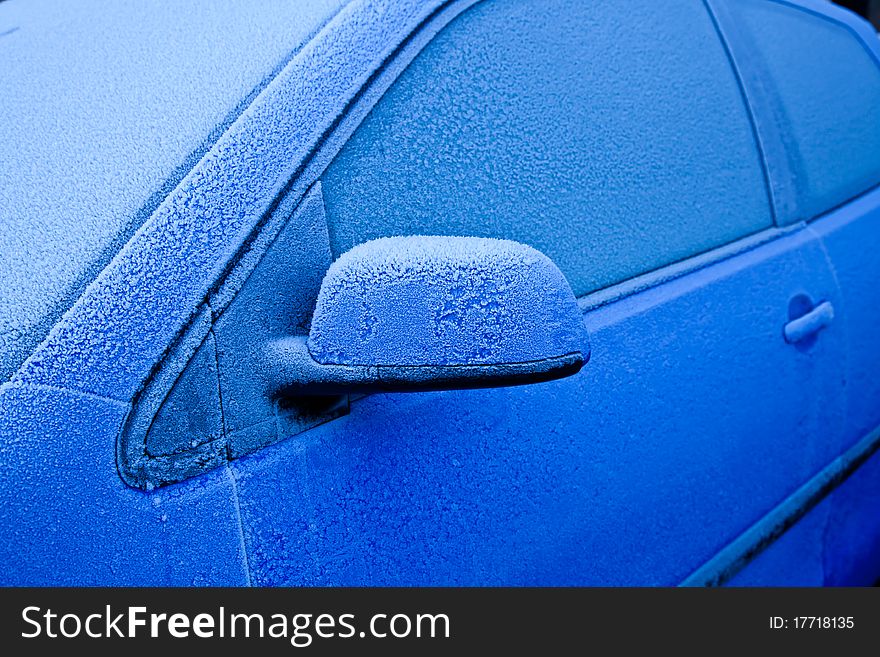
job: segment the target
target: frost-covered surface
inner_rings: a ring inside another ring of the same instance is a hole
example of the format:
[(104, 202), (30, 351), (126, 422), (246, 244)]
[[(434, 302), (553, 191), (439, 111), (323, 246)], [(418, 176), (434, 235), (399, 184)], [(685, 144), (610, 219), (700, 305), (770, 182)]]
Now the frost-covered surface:
[[(864, 46), (877, 42), (877, 35), (869, 24), (833, 5), (819, 0), (802, 0), (807, 11), (794, 10), (789, 4), (762, 0), (739, 0), (724, 4), (739, 23), (732, 32), (731, 44), (737, 61), (743, 64), (762, 67), (765, 78), (762, 85), (750, 84), (750, 96), (757, 107), (756, 118), (763, 142), (775, 148), (774, 140), (779, 140), (792, 151), (787, 163), (789, 171), (779, 171), (771, 156), (768, 166), (775, 197), (785, 195), (788, 205), (778, 218), (781, 224), (814, 218), (880, 183), (880, 51)], [(844, 19), (844, 23), (820, 18), (826, 13)], [(865, 43), (852, 38), (860, 34)]]
[(556, 262), (578, 296), (721, 245), (772, 225), (773, 219), (759, 152), (737, 79), (708, 12), (701, 3), (624, 0), (603, 3), (541, 0), (539, 11), (532, 0), (497, 0), (478, 3), (437, 36), (380, 100), (322, 177), (334, 256), (370, 238), (417, 234), (469, 235), (510, 239), (533, 246)]
[[(592, 362), (575, 377), (536, 386), (410, 395), (375, 395), (355, 401), (351, 415), (231, 463), (229, 467), (149, 494), (124, 487), (115, 469), (115, 437), (133, 395), (213, 284), (219, 268), (250, 231), (279, 189), (371, 72), (432, 8), (431, 3), (356, 3), (313, 45), (303, 51), (184, 180), (37, 351), (14, 382), (0, 390), (0, 583), (231, 584), (675, 584), (829, 461), (876, 408), (857, 396), (857, 385), (877, 380), (875, 361), (846, 355), (876, 353), (876, 305), (864, 268), (872, 265), (877, 222), (852, 206), (839, 212), (841, 235), (829, 249), (844, 285), (859, 281), (842, 304), (813, 226), (600, 308), (587, 316), (594, 346)], [(876, 511), (880, 498), (875, 469), (854, 474), (832, 497), (833, 512), (793, 545), (822, 537), (824, 551), (801, 551), (780, 543), (785, 556), (811, 559), (801, 570), (833, 584), (878, 576)], [(804, 289), (847, 310), (847, 331), (832, 327), (809, 355), (781, 346), (781, 327), (791, 289)], [(834, 374), (846, 360), (847, 387)]]
[(0, 386), (0, 578), (1, 585), (244, 585), (249, 581), (239, 531), (234, 513), (235, 493), (230, 473), (218, 469), (182, 487), (161, 489), (149, 494), (124, 486), (116, 469), (115, 449), (116, 433), (127, 411), (127, 404), (83, 394), (39, 387), (7, 385)]
[(573, 353), (583, 349), (585, 331), (577, 303), (565, 278), (548, 258), (529, 246), (506, 240), (460, 237), (414, 236), (373, 240), (358, 246), (341, 256), (329, 269), (320, 290), (309, 339), (309, 350), (318, 362), (330, 364), (408, 366), (431, 365), (471, 365), (526, 362)]
[(440, 1), (405, 0), (357, 1), (349, 4), (281, 71), (162, 203), (132, 239), (85, 292), (13, 378), (20, 380), (74, 388), (126, 401), (132, 397), (208, 293), (232, 255), (236, 253), (286, 183), (369, 76)]
[[(233, 584), (247, 582), (232, 478), (222, 470), (149, 495), (126, 487), (118, 475), (115, 456), (117, 433), (130, 401), (216, 281), (222, 267), (250, 233), (286, 181), (378, 65), (438, 3), (416, 1), (374, 2), (354, 1), (341, 10), (316, 37), (294, 57), (190, 171), (70, 309), (0, 394), (0, 560), (4, 565), (1, 583)], [(116, 189), (116, 171), (101, 185)], [(15, 7), (14, 2), (0, 3), (0, 14)], [(0, 47), (16, 33), (0, 35)], [(2, 66), (0, 78), (9, 75), (10, 66)], [(280, 31), (293, 31), (278, 18)], [(245, 44), (248, 50), (259, 49), (256, 41)], [(260, 13), (248, 3), (245, 11)]]
[(0, 381), (8, 378), (91, 281), (230, 122), (251, 93), (267, 81), (295, 50), (341, 7), (343, 0), (237, 2), (233, 0), (185, 2), (11, 0), (0, 5), (0, 260)]
[[(843, 333), (827, 331), (820, 348), (806, 355), (785, 345), (781, 332), (791, 285), (802, 286), (828, 298), (836, 299), (833, 275), (823, 265), (822, 248), (807, 231), (800, 232), (590, 312), (585, 317), (592, 344), (592, 358), (577, 375), (549, 383), (518, 387), (408, 395), (375, 395), (353, 402), (350, 415), (230, 464), (236, 475), (252, 574), (255, 584), (401, 584), (677, 584), (838, 454), (845, 412), (844, 390), (833, 373), (843, 358)], [(803, 577), (823, 569), (830, 579), (847, 570), (841, 537), (828, 538), (835, 554), (812, 552)], [(860, 527), (845, 523), (842, 532), (868, 532), (876, 542), (880, 526)], [(862, 556), (866, 577), (879, 564)], [(879, 499), (877, 486), (865, 490), (875, 505)]]

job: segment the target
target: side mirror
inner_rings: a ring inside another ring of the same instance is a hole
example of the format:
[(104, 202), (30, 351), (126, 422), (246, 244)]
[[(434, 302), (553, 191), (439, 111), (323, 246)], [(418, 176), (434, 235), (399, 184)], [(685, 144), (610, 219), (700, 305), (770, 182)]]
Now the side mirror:
[(512, 241), (482, 238), (413, 236), (378, 239), (353, 248), (331, 265), (322, 283), (308, 336), (286, 337), (270, 342), (265, 353), (269, 395), (321, 395), (379, 391), (416, 391), (507, 386), (547, 381), (575, 374), (589, 358), (589, 343), (581, 312), (566, 278), (547, 256), (528, 246)]

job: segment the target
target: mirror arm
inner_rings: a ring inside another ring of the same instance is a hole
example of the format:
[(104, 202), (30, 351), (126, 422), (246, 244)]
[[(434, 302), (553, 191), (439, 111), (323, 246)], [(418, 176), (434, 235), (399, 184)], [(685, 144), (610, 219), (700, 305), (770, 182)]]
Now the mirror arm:
[(330, 395), (363, 392), (371, 388), (370, 382), (378, 380), (378, 373), (375, 367), (328, 365), (319, 363), (313, 359), (308, 349), (307, 336), (288, 336), (269, 342), (265, 348), (263, 368), (265, 377), (266, 392), (271, 397), (290, 395)]
[(322, 395), (379, 392), (420, 392), (436, 390), (486, 388), (528, 384), (558, 379), (577, 373), (590, 357), (579, 351), (534, 361), (478, 365), (419, 366), (355, 365), (322, 364), (313, 359), (308, 349), (307, 336), (289, 336), (270, 342), (265, 349), (264, 369), (267, 394), (272, 397), (291, 395)]

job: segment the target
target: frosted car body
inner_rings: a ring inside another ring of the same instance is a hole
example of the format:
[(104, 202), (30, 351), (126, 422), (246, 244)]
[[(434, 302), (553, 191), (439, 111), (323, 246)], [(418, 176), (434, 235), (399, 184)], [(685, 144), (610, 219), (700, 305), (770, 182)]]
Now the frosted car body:
[[(0, 4), (0, 106), (0, 214), (2, 305), (0, 309), (0, 551), (4, 584), (331, 585), (440, 584), (870, 584), (879, 576), (880, 356), (875, 282), (880, 268), (880, 43), (868, 24), (829, 3), (807, 0), (636, 2), (365, 0), (239, 5), (64, 5), (12, 1)], [(351, 259), (373, 272), (418, 271), (378, 294)], [(348, 313), (318, 300), (340, 280), (351, 286)], [(573, 359), (550, 377), (537, 364), (559, 356)], [(513, 254), (530, 262), (509, 276), (499, 264)], [(465, 240), (438, 249), (436, 239)]]

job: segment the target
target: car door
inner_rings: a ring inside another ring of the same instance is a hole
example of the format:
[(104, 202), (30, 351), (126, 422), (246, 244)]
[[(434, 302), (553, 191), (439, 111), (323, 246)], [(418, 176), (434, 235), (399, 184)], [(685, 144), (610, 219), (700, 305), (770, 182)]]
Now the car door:
[[(779, 504), (839, 452), (845, 403), (843, 381), (844, 332), (831, 320), (796, 322), (842, 302), (822, 244), (802, 223), (776, 226), (783, 210), (769, 191), (752, 115), (712, 17), (702, 2), (596, 4), (547, 0), (537, 12), (532, 2), (486, 0), (463, 13), (435, 36), (359, 124), (288, 223), (299, 231), (310, 225), (308, 241), (278, 251), (299, 254), (285, 285), (304, 298), (315, 298), (318, 271), (351, 246), (383, 235), (455, 234), (503, 237), (529, 243), (554, 258), (579, 296), (594, 350), (582, 372), (565, 380), (522, 387), (410, 394), (376, 394), (349, 400), (345, 408), (310, 424), (295, 417), (296, 435), (231, 461), (251, 581), (264, 584), (677, 584)], [(308, 302), (291, 323), (308, 324)], [(222, 343), (218, 348), (221, 382), (224, 377)], [(270, 425), (276, 415), (246, 425)]]
[(744, 572), (735, 583), (759, 583), (776, 580), (789, 583), (842, 585), (874, 583), (880, 575), (876, 551), (880, 534), (875, 512), (880, 501), (877, 481), (880, 416), (880, 387), (876, 375), (880, 362), (876, 328), (880, 320), (875, 283), (880, 272), (880, 222), (878, 184), (880, 180), (880, 41), (871, 25), (833, 4), (807, 1), (797, 3), (763, 0), (711, 1), (744, 78), (763, 144), (767, 144), (771, 175), (778, 194), (789, 198), (786, 224), (805, 220), (828, 255), (841, 291), (841, 304), (836, 306), (837, 320), (847, 342), (844, 357), (838, 366), (846, 385), (846, 409), (838, 459), (804, 488), (804, 499), (824, 487), (834, 493), (814, 498), (815, 508), (750, 572)]

